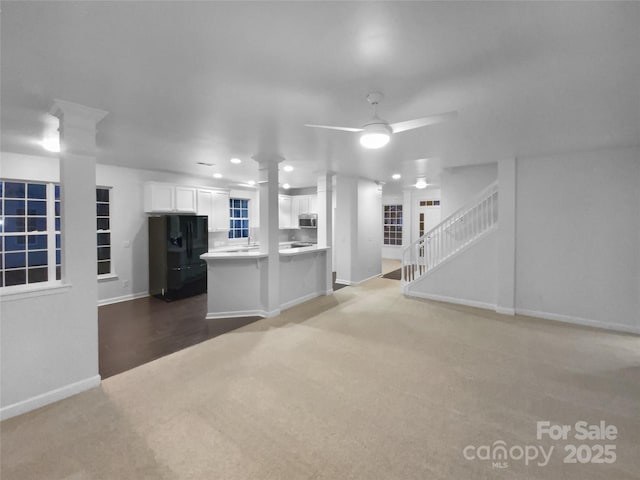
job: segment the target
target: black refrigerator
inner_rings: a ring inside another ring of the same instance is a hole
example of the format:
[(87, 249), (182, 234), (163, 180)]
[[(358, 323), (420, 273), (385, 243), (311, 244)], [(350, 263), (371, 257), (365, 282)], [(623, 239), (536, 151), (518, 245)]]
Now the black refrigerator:
[(207, 263), (199, 257), (208, 251), (208, 220), (206, 216), (184, 215), (149, 216), (149, 293), (153, 295), (168, 301), (187, 297), (207, 292)]

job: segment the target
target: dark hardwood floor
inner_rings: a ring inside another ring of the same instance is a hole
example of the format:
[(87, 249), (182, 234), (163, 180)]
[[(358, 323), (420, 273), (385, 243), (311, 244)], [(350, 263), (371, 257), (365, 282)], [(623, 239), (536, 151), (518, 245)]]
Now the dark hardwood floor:
[[(206, 320), (207, 306), (207, 295), (204, 294), (167, 303), (153, 296), (99, 307), (98, 311), (99, 333), (99, 374), (104, 379), (177, 351), (239, 328), (260, 319), (262, 317), (247, 317)], [(337, 290), (346, 286), (334, 283), (333, 288)]]
[(154, 297), (150, 297), (103, 306), (98, 308), (99, 334), (99, 374), (104, 379), (190, 346), (236, 329), (260, 319), (260, 317), (250, 317), (206, 320), (207, 306), (207, 295), (204, 294), (167, 303)]
[(336, 272), (333, 272), (333, 289), (334, 291), (338, 290), (347, 286), (348, 285), (336, 283)]
[(388, 279), (401, 280), (401, 268), (397, 269), (383, 275), (383, 279), (384, 278)]

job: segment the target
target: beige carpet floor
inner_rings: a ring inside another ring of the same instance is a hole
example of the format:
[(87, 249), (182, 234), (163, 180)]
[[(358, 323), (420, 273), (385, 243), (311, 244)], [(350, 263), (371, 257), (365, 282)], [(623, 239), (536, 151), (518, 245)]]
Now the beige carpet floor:
[[(1, 423), (1, 479), (134, 479), (315, 480), (490, 479), (640, 479), (640, 338), (522, 317), (508, 317), (473, 309), (402, 297), (397, 281), (379, 278), (297, 306), (272, 319), (266, 319), (105, 380), (99, 388)], [(618, 427), (616, 441), (586, 442), (590, 445), (609, 443), (617, 446), (614, 464), (563, 464), (564, 444), (575, 442), (536, 440), (536, 424), (540, 419), (568, 425), (584, 419), (592, 424), (603, 420)], [(494, 468), (490, 461), (464, 459), (464, 446), (492, 445), (500, 439), (510, 446), (538, 445), (555, 448), (548, 466), (524, 465), (522, 460), (508, 460), (508, 468)]]

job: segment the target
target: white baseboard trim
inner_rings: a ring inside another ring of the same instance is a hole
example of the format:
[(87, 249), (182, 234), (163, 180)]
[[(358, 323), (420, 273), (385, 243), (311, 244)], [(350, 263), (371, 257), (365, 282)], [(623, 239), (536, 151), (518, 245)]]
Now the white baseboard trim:
[(333, 289), (329, 289), (327, 290), (322, 294), (327, 296), (329, 295), (331, 295), (335, 292), (334, 291)]
[(484, 302), (477, 301), (445, 296), (413, 291), (406, 289), (403, 293), (407, 296), (443, 302), (456, 304), (473, 307), (491, 310), (495, 310), (497, 305)]
[(567, 315), (533, 310), (516, 308), (515, 310), (516, 314), (523, 315), (566, 323), (599, 328), (614, 331), (627, 333), (640, 334), (640, 326), (636, 327), (617, 323), (608, 323), (597, 320), (589, 319)]
[(495, 311), (500, 314), (513, 316), (514, 314), (515, 316), (515, 309), (510, 307), (504, 307), (496, 306)]
[(368, 281), (382, 276), (382, 273), (380, 273), (364, 279), (357, 281), (352, 281), (346, 280), (336, 279), (335, 283), (351, 286), (356, 286)]
[(496, 305), (482, 302), (419, 292), (412, 291), (407, 288), (403, 288), (403, 293), (407, 296), (462, 305), (484, 309), (493, 310), (500, 314), (509, 315), (523, 315), (548, 320), (556, 321), (564, 323), (598, 328), (617, 332), (637, 334), (640, 335), (640, 326), (632, 326), (616, 323), (608, 323), (597, 320), (589, 319), (567, 315), (526, 309), (500, 307)]
[(254, 309), (252, 310), (230, 311), (223, 312), (207, 313), (205, 318), (208, 319), (234, 318), (243, 317), (259, 316), (264, 318), (268, 318), (279, 315), (280, 311), (279, 309), (269, 312), (265, 310), (261, 309)]
[(301, 303), (303, 303), (319, 296), (323, 295), (323, 292), (315, 292), (308, 294), (298, 298), (281, 304), (280, 306), (280, 310), (285, 310)]
[(0, 420), (4, 420), (30, 411), (58, 401), (90, 389), (99, 386), (101, 381), (100, 375), (96, 375), (76, 382), (27, 399), (4, 407), (0, 408)]
[(356, 286), (366, 282), (375, 278), (377, 278), (382, 277), (382, 273), (379, 273), (364, 279), (356, 282), (352, 282), (351, 286)]
[(150, 295), (146, 292), (141, 292), (139, 293), (131, 294), (99, 300), (98, 302), (98, 306), (102, 306), (122, 302), (147, 297)]

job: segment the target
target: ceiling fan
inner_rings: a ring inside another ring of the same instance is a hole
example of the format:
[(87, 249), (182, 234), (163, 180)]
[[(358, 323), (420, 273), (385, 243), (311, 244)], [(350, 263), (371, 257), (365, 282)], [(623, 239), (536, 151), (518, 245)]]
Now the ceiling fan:
[(367, 100), (373, 108), (374, 112), (373, 118), (360, 128), (344, 127), (324, 125), (308, 124), (304, 125), (308, 127), (320, 128), (352, 132), (363, 132), (360, 138), (360, 142), (363, 147), (374, 149), (384, 147), (389, 141), (392, 134), (432, 125), (457, 117), (457, 111), (443, 113), (406, 121), (390, 123), (377, 116), (377, 106), (383, 98), (383, 94), (378, 92), (372, 92), (367, 95)]

